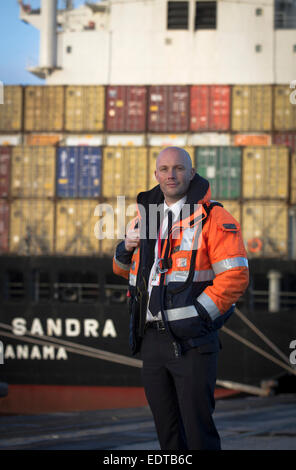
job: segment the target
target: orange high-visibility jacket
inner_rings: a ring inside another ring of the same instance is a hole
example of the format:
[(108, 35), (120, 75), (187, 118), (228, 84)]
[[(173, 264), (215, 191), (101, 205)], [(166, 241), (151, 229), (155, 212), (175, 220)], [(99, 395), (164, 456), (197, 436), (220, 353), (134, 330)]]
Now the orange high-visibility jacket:
[[(196, 173), (188, 189), (186, 203), (182, 210), (180, 220), (174, 223), (168, 238), (164, 240), (159, 263), (160, 271), (153, 281), (153, 298), (159, 295), (163, 321), (174, 342), (181, 348), (192, 347), (212, 341), (218, 330), (234, 310), (234, 304), (244, 292), (249, 282), (248, 263), (239, 224), (217, 201), (212, 201), (209, 182)], [(125, 251), (124, 242), (118, 244), (113, 261), (113, 269), (115, 273), (129, 279), (130, 303), (130, 343), (133, 353), (138, 352), (143, 335), (148, 302), (147, 287), (150, 271), (154, 260), (155, 236), (151, 239), (151, 217), (147, 216), (152, 204), (162, 208), (164, 197), (159, 185), (151, 190), (139, 194), (137, 200), (139, 214), (134, 223), (135, 227), (139, 227), (141, 234), (140, 247), (132, 252)]]

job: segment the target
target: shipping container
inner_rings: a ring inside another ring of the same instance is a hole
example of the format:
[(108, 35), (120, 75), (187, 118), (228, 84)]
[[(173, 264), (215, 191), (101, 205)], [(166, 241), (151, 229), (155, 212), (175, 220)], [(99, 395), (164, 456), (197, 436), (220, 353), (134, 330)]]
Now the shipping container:
[(56, 185), (58, 197), (68, 197), (75, 198), (79, 197), (84, 198), (99, 197), (101, 193), (101, 168), (102, 152), (101, 147), (91, 147), (78, 146), (74, 147), (59, 147), (57, 150), (57, 183)]
[(40, 147), (36, 146), (17, 146), (12, 148), (11, 173), (11, 196), (16, 197), (32, 197), (37, 198), (54, 197), (55, 193), (55, 178), (56, 156), (56, 151), (55, 147), (49, 146), (44, 146)]
[(243, 176), (242, 180), (243, 192), (243, 198), (252, 199), (281, 199), (285, 200), (288, 198), (289, 190), (289, 150), (285, 147), (269, 146), (271, 147), (245, 147), (243, 150)]
[(102, 195), (105, 197), (110, 198), (123, 195), (129, 198), (135, 197), (139, 192), (147, 190), (147, 179), (148, 175), (147, 170), (147, 148), (143, 147), (105, 147), (103, 151)]
[(107, 86), (106, 95), (106, 130), (109, 132), (144, 132), (146, 128), (147, 98), (147, 88), (144, 86), (115, 86)]
[(7, 253), (9, 248), (9, 243), (8, 245), (9, 239), (9, 203), (4, 199), (0, 199), (0, 254)]
[(269, 85), (235, 85), (232, 89), (232, 124), (231, 126), (233, 131), (270, 131), (272, 128), (272, 87)]
[(224, 208), (240, 223), (241, 223), (241, 205), (238, 201), (228, 200), (219, 200), (218, 202), (222, 203)]
[(91, 131), (102, 131), (104, 128), (105, 102), (105, 91), (103, 86), (66, 86), (65, 119), (65, 129), (68, 131), (86, 132)]
[(63, 139), (64, 145), (67, 146), (102, 146), (104, 142), (104, 138), (103, 135), (91, 135), (86, 134), (82, 135), (65, 135)]
[(253, 200), (242, 203), (242, 221), (243, 237), (247, 252), (249, 258), (257, 257), (264, 258), (269, 257), (276, 258), (288, 256), (288, 207), (284, 202), (276, 201), (263, 201)]
[(11, 161), (11, 147), (0, 147), (0, 198), (4, 198), (9, 196), (10, 184)]
[(20, 255), (43, 255), (52, 254), (54, 249), (54, 203), (46, 199), (16, 199), (11, 202), (10, 211), (10, 222), (9, 245), (10, 252)]
[[(157, 185), (158, 185), (158, 183), (155, 177), (156, 161), (157, 157), (159, 154), (166, 146), (161, 146), (157, 147), (150, 147), (148, 151), (149, 158), (148, 175), (148, 179), (149, 181), (148, 185), (148, 189), (151, 189)], [(192, 165), (194, 166), (194, 151), (193, 147), (186, 146), (182, 147), (187, 151), (190, 156), (192, 161)]]
[(292, 92), (294, 93), (289, 84), (285, 85), (276, 85), (274, 89), (274, 127), (275, 131), (290, 130), (296, 131), (296, 106), (290, 100)]
[(59, 144), (62, 140), (64, 135), (60, 134), (28, 134), (26, 135), (25, 136), (25, 145), (32, 146), (53, 146)]
[(189, 130), (189, 87), (184, 85), (176, 86), (155, 86), (149, 86), (148, 101), (148, 130), (155, 132), (185, 132)]
[(90, 255), (98, 254), (100, 250), (100, 242), (95, 235), (95, 227), (99, 217), (95, 215), (95, 210), (99, 204), (98, 200), (92, 199), (69, 199), (65, 200), (61, 200), (56, 203), (56, 231), (55, 235), (56, 241), (56, 253), (64, 255)]
[(22, 130), (23, 120), (22, 122), (23, 114), (23, 90), (22, 86), (9, 86), (5, 85), (3, 91), (3, 104), (0, 104), (0, 132), (17, 132)]
[(23, 143), (23, 139), (22, 134), (11, 134), (7, 135), (3, 134), (5, 135), (0, 135), (0, 146), (13, 146), (20, 145)]
[(190, 135), (184, 134), (147, 134), (147, 145), (150, 147), (166, 147), (173, 146), (184, 147), (189, 144), (187, 144), (187, 142), (190, 137)]
[(296, 153), (296, 132), (286, 132), (284, 133), (274, 133), (273, 136), (273, 144), (279, 145), (283, 145), (288, 147), (291, 148), (292, 153)]
[(190, 87), (190, 131), (218, 130), (225, 131), (230, 129), (230, 86), (226, 85), (194, 85)]
[(24, 127), (25, 131), (63, 131), (64, 125), (64, 86), (27, 86), (25, 89), (25, 110), (24, 114), (25, 118), (25, 122)]
[(234, 135), (233, 136), (233, 145), (238, 146), (269, 146), (272, 144), (271, 140), (271, 136), (267, 134), (236, 134)]
[(113, 199), (108, 199), (101, 205), (100, 214), (101, 216), (96, 227), (96, 235), (101, 239), (101, 253), (104, 255), (113, 256), (117, 245), (119, 243), (124, 239), (130, 223), (133, 218), (137, 216), (137, 205), (135, 199), (117, 198)]
[(229, 146), (232, 144), (231, 139), (231, 134), (221, 133), (199, 132), (201, 133), (198, 133), (192, 134), (188, 136), (188, 145), (193, 146), (220, 146), (224, 145)]
[(237, 147), (229, 147), (225, 146), (217, 147), (197, 147), (195, 150), (195, 166), (198, 173), (203, 177), (210, 181), (212, 198), (233, 199), (238, 199), (241, 195), (241, 149)]
[(127, 146), (132, 146), (143, 147), (145, 144), (145, 134), (120, 134), (122, 135), (114, 134), (106, 134), (106, 146), (120, 146), (118, 147)]
[(290, 183), (290, 201), (292, 204), (296, 204), (296, 132), (292, 133), (279, 133), (273, 135), (273, 143), (279, 145), (285, 145), (291, 149), (291, 160)]

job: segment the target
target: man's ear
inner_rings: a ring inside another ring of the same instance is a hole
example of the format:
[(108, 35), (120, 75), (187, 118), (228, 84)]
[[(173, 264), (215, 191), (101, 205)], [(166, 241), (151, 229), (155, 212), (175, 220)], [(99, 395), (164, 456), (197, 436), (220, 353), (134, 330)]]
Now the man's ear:
[(157, 172), (155, 169), (154, 174), (156, 179), (159, 184), (159, 180), (157, 176)]
[(192, 168), (191, 171), (191, 176), (190, 181), (193, 179), (196, 173), (196, 172), (195, 168)]

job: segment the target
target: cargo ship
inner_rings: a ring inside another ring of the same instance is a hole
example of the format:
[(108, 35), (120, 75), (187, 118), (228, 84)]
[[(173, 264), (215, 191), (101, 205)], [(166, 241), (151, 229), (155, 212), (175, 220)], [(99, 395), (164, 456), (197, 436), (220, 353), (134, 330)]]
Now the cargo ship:
[(107, 0), (88, 2), (77, 7), (73, 1), (44, 0), (29, 4), (20, 0), (20, 19), (40, 30), (40, 63), (29, 70), (45, 82), (41, 85), (4, 85), (4, 103), (0, 105), (0, 290), (0, 382), (9, 383), (8, 396), (0, 399), (0, 413), (26, 413), (140, 406), (147, 404), (141, 382), (141, 359), (130, 356), (128, 342), (127, 284), (112, 274), (112, 257), (116, 244), (123, 238), (127, 224), (135, 214), (135, 199), (138, 192), (157, 185), (153, 175), (156, 156), (163, 147), (173, 145), (186, 148), (198, 173), (210, 180), (213, 199), (219, 200), (241, 225), (250, 265), (250, 286), (237, 305), (237, 310), (220, 333), (221, 347), (216, 396), (245, 391), (258, 394), (294, 386), (295, 370), (290, 359), (292, 342), (296, 339), (296, 156), (295, 43), (296, 14), (294, 4), (286, 1), (240, 2), (143, 0), (133, 1)]

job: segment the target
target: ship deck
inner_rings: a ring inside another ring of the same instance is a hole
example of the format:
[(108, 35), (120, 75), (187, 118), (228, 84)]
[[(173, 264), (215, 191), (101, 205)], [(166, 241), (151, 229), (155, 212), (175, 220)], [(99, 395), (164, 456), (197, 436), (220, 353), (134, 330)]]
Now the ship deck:
[[(112, 451), (135, 450), (158, 451), (159, 447), (151, 413), (148, 407), (46, 414), (21, 416), (2, 416), (0, 420), (0, 450), (99, 450)], [(244, 395), (235, 398), (221, 399), (216, 401), (215, 419), (222, 443), (222, 450), (296, 450), (296, 394), (282, 394), (266, 397), (259, 397)]]

